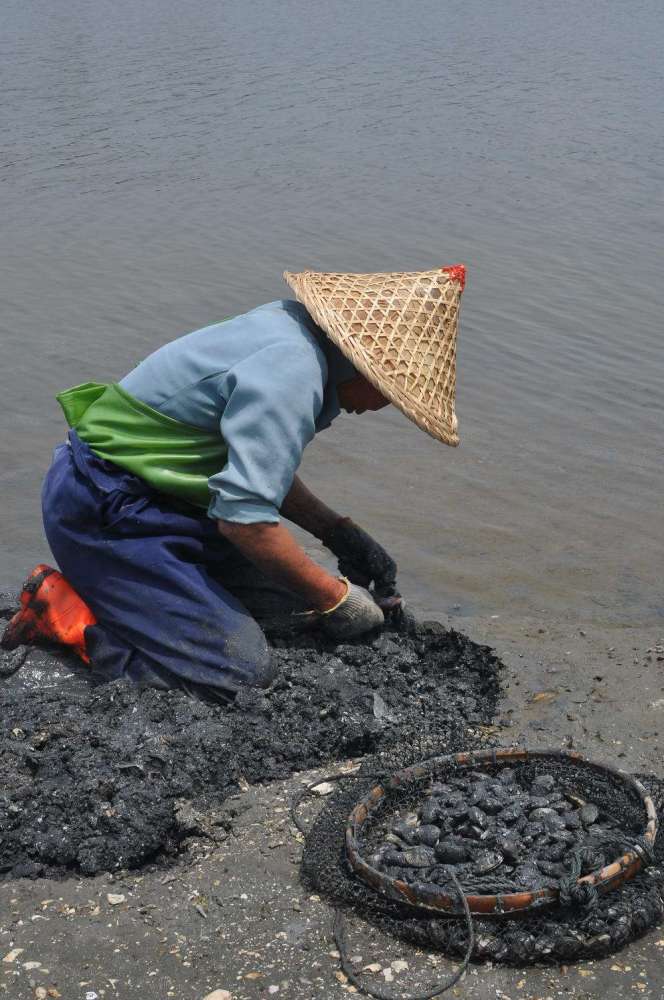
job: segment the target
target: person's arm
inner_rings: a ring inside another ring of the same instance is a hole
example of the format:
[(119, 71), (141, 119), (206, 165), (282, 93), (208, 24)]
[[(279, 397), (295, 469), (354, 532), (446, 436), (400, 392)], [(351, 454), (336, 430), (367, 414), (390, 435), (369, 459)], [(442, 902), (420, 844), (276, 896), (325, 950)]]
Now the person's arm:
[(290, 489), (282, 502), (280, 513), (286, 518), (320, 540), (324, 540), (344, 518), (325, 504), (308, 489), (299, 477), (295, 475)]
[(276, 582), (303, 597), (310, 605), (312, 609), (323, 612), (335, 607), (346, 595), (348, 587), (345, 582), (329, 573), (309, 558), (287, 528), (283, 524), (265, 523), (242, 524), (220, 520), (217, 523), (219, 532), (235, 546), (253, 563)]
[(339, 571), (353, 582), (365, 587), (373, 583), (381, 596), (389, 597), (388, 607), (395, 603), (397, 566), (391, 556), (367, 533), (356, 525), (349, 517), (340, 515), (315, 496), (296, 475), (280, 509), (281, 514), (317, 538), (339, 558)]
[(302, 595), (311, 606), (311, 613), (327, 635), (339, 641), (347, 640), (377, 628), (384, 623), (384, 615), (369, 592), (344, 579), (337, 579), (309, 559), (284, 525), (269, 523), (241, 524), (219, 520), (218, 525), (219, 532), (237, 547), (264, 572), (288, 588)]

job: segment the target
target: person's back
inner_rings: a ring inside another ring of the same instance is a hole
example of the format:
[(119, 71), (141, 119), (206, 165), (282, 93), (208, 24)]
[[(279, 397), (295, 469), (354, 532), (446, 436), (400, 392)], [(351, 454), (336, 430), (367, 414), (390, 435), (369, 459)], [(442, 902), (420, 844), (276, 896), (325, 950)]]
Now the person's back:
[(353, 366), (316, 326), (301, 303), (281, 299), (228, 320), (198, 330), (163, 345), (116, 384), (76, 387), (58, 396), (71, 427), (96, 455), (136, 475), (161, 493), (206, 509), (211, 518), (229, 521), (279, 521), (278, 510), (301, 461), (303, 451), (318, 430), (328, 426), (339, 413), (336, 391), (338, 381), (356, 376)]
[(219, 322), (180, 337), (158, 348), (119, 382), (121, 387), (159, 412), (197, 427), (218, 430), (221, 416), (232, 393), (248, 368), (255, 370), (254, 380), (265, 380), (266, 386), (263, 395), (278, 381), (292, 388), (297, 377), (301, 383), (311, 381), (316, 387), (316, 405), (320, 408), (327, 378), (327, 360), (323, 345), (324, 335), (315, 326), (305, 308), (294, 300), (277, 300), (230, 319)]

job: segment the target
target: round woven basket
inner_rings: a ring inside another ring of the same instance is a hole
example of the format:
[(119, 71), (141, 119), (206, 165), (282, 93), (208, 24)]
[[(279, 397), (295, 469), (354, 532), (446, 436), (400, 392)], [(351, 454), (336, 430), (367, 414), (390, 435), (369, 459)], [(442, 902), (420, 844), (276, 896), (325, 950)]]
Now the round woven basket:
[[(590, 761), (573, 751), (504, 749), (438, 757), (396, 772), (386, 781), (373, 787), (353, 809), (348, 819), (345, 832), (346, 855), (352, 870), (366, 883), (379, 893), (393, 900), (442, 915), (460, 916), (463, 912), (458, 895), (449, 895), (440, 885), (419, 883), (417, 887), (374, 868), (364, 859), (362, 845), (367, 824), (378, 814), (389, 810), (391, 798), (397, 800), (405, 786), (425, 788), (437, 772), (454, 769), (492, 770), (526, 762), (558, 763), (574, 767), (581, 784), (584, 777), (603, 780), (621, 788), (639, 802), (643, 812), (643, 827), (640, 838), (648, 850), (654, 848), (658, 825), (657, 813), (651, 797), (640, 782), (623, 771)], [(466, 901), (472, 914), (504, 916), (557, 903), (560, 899), (558, 889), (545, 888), (536, 890), (489, 894), (466, 894)], [(604, 893), (616, 888), (636, 875), (647, 864), (646, 853), (636, 841), (634, 846), (609, 864), (578, 879), (578, 883), (592, 886), (597, 892)]]

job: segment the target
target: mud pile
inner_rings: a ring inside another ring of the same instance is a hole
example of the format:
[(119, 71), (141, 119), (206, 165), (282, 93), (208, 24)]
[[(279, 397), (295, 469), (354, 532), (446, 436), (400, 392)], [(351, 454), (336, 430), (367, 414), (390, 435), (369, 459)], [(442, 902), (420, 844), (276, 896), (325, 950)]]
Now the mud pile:
[(420, 625), (409, 635), (387, 631), (371, 641), (337, 645), (314, 636), (271, 637), (279, 669), (274, 684), (266, 691), (246, 690), (229, 706), (193, 701), (183, 693), (143, 689), (120, 681), (94, 687), (81, 670), (64, 670), (58, 660), (31, 653), (20, 672), (0, 682), (0, 873), (7, 877), (99, 872), (140, 866), (175, 850), (197, 826), (196, 816), (221, 804), (243, 778), (250, 783), (269, 781), (343, 757), (385, 752), (402, 744), (417, 747), (428, 732), (440, 752), (467, 743), (466, 728), (490, 722), (497, 701), (499, 663), (490, 650), (434, 623)]

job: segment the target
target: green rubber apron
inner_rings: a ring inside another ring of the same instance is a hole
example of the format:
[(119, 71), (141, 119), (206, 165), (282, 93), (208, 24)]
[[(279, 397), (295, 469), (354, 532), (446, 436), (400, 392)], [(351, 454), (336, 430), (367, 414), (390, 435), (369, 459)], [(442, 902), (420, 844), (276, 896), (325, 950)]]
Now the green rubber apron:
[(207, 480), (226, 465), (228, 448), (220, 432), (212, 432), (186, 424), (159, 412), (129, 394), (116, 383), (108, 384), (88, 382), (61, 392), (56, 397), (62, 408), (68, 424), (85, 443), (101, 458), (109, 461), (142, 479), (159, 492), (200, 508), (207, 508), (211, 498)]

